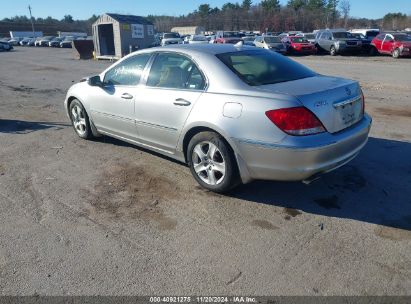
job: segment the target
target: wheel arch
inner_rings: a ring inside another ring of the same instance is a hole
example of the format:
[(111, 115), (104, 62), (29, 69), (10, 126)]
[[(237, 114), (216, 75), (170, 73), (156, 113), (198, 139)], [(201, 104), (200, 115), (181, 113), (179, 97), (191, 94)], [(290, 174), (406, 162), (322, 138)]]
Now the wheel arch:
[(223, 140), (227, 143), (228, 147), (233, 154), (235, 160), (236, 166), (237, 171), (243, 183), (248, 183), (252, 181), (252, 179), (245, 163), (238, 151), (234, 143), (230, 137), (221, 130), (215, 126), (203, 125), (197, 125), (191, 127), (186, 131), (182, 137), (181, 143), (181, 147), (185, 163), (189, 163), (187, 158), (188, 154), (188, 146), (191, 139), (197, 134), (201, 132), (212, 132), (216, 133), (221, 136)]

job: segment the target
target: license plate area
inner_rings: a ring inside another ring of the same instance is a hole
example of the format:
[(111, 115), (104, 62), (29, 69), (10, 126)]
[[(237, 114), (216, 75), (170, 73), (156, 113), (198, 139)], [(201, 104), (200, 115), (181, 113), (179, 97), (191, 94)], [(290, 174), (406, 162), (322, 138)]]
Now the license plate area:
[(362, 101), (363, 103), (361, 96), (359, 96), (359, 97), (334, 104), (334, 108), (336, 109), (340, 122), (344, 127), (345, 128), (353, 125), (358, 122), (362, 119), (362, 106), (363, 108)]

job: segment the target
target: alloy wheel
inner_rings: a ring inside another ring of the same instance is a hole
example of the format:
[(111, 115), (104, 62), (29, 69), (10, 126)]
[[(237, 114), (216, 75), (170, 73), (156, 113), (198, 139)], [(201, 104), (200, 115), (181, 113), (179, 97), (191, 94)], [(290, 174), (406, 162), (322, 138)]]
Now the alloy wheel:
[(87, 129), (86, 119), (84, 111), (80, 106), (76, 105), (72, 108), (71, 115), (73, 124), (76, 131), (80, 136), (82, 136), (86, 133)]
[(218, 185), (223, 181), (226, 174), (226, 163), (222, 154), (218, 147), (213, 143), (209, 141), (205, 141), (196, 145), (193, 150), (192, 157), (193, 164), (194, 170), (200, 179), (205, 183), (209, 185)]

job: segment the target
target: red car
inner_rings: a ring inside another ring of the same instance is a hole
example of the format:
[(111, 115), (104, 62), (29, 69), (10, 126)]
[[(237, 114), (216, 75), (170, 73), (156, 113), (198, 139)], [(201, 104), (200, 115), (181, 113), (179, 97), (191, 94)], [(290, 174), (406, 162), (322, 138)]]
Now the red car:
[(283, 38), (283, 41), (286, 45), (289, 53), (296, 54), (315, 54), (317, 53), (317, 49), (314, 44), (310, 43), (305, 37), (301, 36), (291, 36)]
[(382, 33), (377, 36), (372, 40), (371, 45), (372, 45), (371, 52), (373, 54), (377, 54), (377, 53), (390, 55), (395, 58), (411, 56), (411, 36), (404, 33)]
[(240, 34), (240, 33), (232, 31), (221, 31), (216, 33), (216, 38), (214, 41), (214, 43), (223, 44), (235, 44), (241, 41), (242, 41), (242, 37)]

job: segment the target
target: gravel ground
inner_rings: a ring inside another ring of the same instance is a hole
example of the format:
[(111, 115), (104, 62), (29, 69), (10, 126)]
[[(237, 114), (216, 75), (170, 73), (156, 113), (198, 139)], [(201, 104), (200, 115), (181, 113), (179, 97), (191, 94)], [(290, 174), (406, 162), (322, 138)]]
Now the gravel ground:
[(229, 196), (217, 195), (203, 190), (195, 183), (187, 167), (158, 155), (106, 137), (93, 141), (80, 140), (74, 133), (62, 109), (65, 93), (70, 85), (84, 76), (97, 73), (108, 66), (109, 62), (75, 61), (71, 50), (29, 48), (18, 48), (13, 52), (0, 54), (0, 295), (165, 295), (169, 294), (194, 295), (411, 295), (411, 88), (410, 83), (411, 59), (394, 60), (389, 57), (364, 58), (348, 57), (299, 57), (294, 59), (319, 72), (357, 79), (362, 83), (367, 100), (367, 110), (375, 119), (369, 144), (353, 162), (308, 186), (298, 183), (255, 182), (239, 188)]

